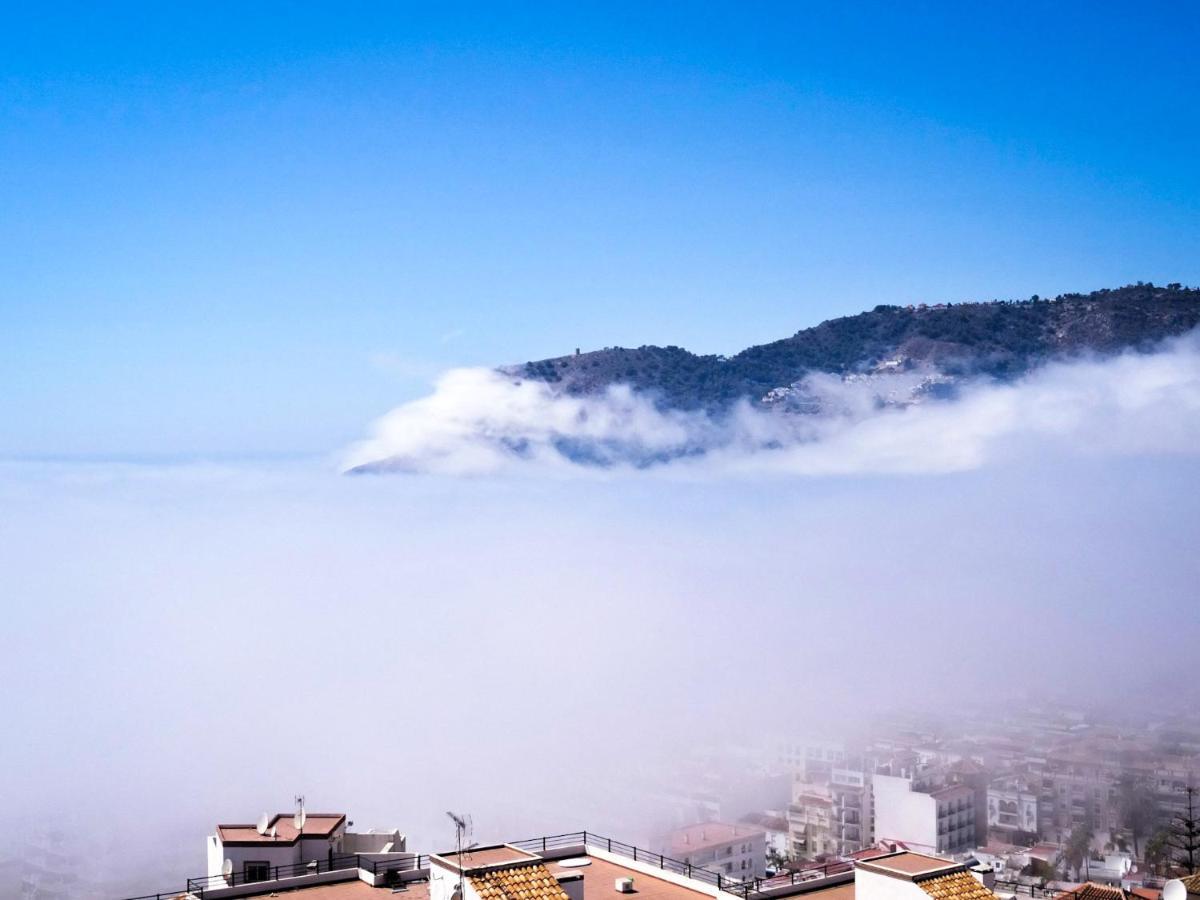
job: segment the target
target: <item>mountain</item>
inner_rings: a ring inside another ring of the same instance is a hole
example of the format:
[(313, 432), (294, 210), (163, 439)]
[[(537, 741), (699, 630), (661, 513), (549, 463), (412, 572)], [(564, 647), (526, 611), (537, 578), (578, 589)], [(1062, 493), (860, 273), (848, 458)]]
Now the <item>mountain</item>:
[(814, 413), (820, 405), (806, 389), (803, 379), (815, 373), (828, 373), (847, 381), (879, 380), (881, 403), (908, 403), (929, 394), (949, 393), (962, 378), (984, 376), (1008, 381), (1052, 359), (1150, 349), (1164, 339), (1185, 333), (1200, 324), (1200, 290), (1173, 284), (1162, 287), (1141, 283), (1116, 289), (1040, 299), (906, 306), (880, 305), (868, 312), (828, 321), (767, 344), (750, 347), (733, 356), (697, 355), (675, 346), (615, 347), (503, 368), (508, 374), (544, 381), (569, 394), (594, 394), (620, 382), (652, 397), (663, 407), (718, 411), (743, 398), (759, 406), (783, 406)]

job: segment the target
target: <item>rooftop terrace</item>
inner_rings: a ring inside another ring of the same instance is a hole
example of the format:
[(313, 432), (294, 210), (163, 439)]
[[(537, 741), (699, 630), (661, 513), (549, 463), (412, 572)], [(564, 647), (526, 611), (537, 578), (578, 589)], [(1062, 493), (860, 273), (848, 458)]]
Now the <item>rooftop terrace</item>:
[[(461, 855), (463, 871), (542, 863), (556, 876), (574, 873), (587, 885), (607, 884), (610, 895), (615, 877), (636, 878), (638, 900), (697, 900), (725, 894), (747, 900), (755, 896), (774, 897), (811, 891), (818, 883), (833, 877), (848, 878), (849, 864), (841, 863), (767, 879), (742, 880), (591, 832), (571, 832), (469, 850)], [(445, 867), (456, 869), (461, 859), (455, 852), (434, 855), (403, 854), (349, 854), (300, 865), (273, 867), (264, 880), (247, 881), (242, 874), (188, 879), (185, 887), (127, 900), (174, 900), (180, 898), (219, 900), (303, 891), (303, 900), (326, 900), (368, 896), (364, 893), (387, 887), (413, 891), (412, 900), (428, 900), (427, 881), (432, 858)], [(563, 864), (570, 859), (586, 858), (586, 864)]]

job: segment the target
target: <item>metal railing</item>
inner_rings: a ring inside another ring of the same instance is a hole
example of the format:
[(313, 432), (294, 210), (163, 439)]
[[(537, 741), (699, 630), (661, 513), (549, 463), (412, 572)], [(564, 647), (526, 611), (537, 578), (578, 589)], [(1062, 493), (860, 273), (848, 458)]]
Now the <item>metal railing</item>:
[(853, 866), (845, 861), (834, 862), (768, 878), (762, 877), (739, 878), (676, 859), (588, 831), (581, 831), (510, 842), (512, 846), (529, 851), (546, 851), (579, 845), (596, 848), (679, 875), (698, 880), (715, 887), (721, 891), (747, 898), (754, 894), (812, 881), (851, 871)]
[(1043, 887), (1012, 881), (998, 880), (994, 881), (994, 890), (1017, 894), (1025, 894), (1037, 898), (1053, 898), (1064, 892), (1057, 889)]
[(126, 898), (122, 900), (183, 900), (189, 895), (203, 899), (206, 892), (250, 884), (262, 884), (266, 887), (277, 880), (338, 871), (361, 869), (369, 871), (377, 878), (382, 875), (386, 884), (392, 885), (402, 880), (422, 880), (400, 878), (403, 873), (428, 870), (429, 855), (417, 854), (396, 858), (371, 858), (369, 853), (340, 855), (325, 859), (283, 866), (271, 866), (264, 870), (266, 876), (261, 878), (259, 872), (233, 872), (228, 876), (222, 875), (188, 878), (184, 889)]
[(403, 873), (420, 871), (429, 869), (429, 856), (425, 854), (419, 854), (404, 858), (381, 859), (359, 858), (359, 868), (370, 872), (377, 878), (383, 874), (386, 884), (390, 886), (399, 882)]
[[(577, 846), (599, 849), (663, 871), (691, 878), (747, 900), (754, 895), (850, 872), (853, 865), (844, 859), (775, 876), (741, 878), (677, 859), (592, 832), (578, 831), (509, 842), (513, 846), (528, 851), (540, 853)], [(404, 873), (428, 871), (429, 855), (419, 854), (398, 858), (372, 858), (370, 853), (337, 856), (329, 859), (284, 866), (272, 866), (249, 877), (244, 872), (188, 879), (186, 889), (132, 897), (123, 900), (175, 900), (189, 894), (202, 899), (206, 892), (243, 885), (260, 883), (266, 886), (277, 880), (358, 868), (370, 872), (377, 879), (382, 876), (386, 885), (417, 878), (402, 879)]]
[[(228, 888), (253, 883), (266, 883), (286, 878), (297, 877), (358, 868), (358, 855), (335, 856), (324, 860), (319, 859), (285, 866), (268, 866), (263, 870), (234, 872), (227, 876), (219, 875), (187, 879), (187, 893), (195, 893), (203, 897), (203, 891), (224, 888)], [(260, 875), (259, 871), (265, 871), (265, 875)]]

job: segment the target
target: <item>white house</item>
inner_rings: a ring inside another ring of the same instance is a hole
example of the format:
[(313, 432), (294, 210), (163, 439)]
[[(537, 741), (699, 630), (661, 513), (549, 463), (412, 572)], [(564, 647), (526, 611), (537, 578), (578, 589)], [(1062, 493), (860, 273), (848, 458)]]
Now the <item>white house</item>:
[(264, 815), (257, 824), (222, 824), (206, 839), (207, 873), (210, 878), (231, 874), (236, 882), (260, 882), (280, 877), (282, 873), (294, 874), (316, 862), (326, 866), (349, 853), (396, 853), (405, 849), (405, 836), (398, 831), (356, 833), (347, 831), (347, 818), (345, 814), (308, 813), (301, 819), (291, 814)]

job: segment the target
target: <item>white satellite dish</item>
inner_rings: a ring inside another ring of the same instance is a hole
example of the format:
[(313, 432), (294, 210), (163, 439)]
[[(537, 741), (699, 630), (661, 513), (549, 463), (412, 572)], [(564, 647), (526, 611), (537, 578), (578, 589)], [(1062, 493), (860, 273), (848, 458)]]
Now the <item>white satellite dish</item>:
[(256, 830), (259, 835), (265, 835), (267, 832), (269, 819), (268, 814), (264, 812), (257, 821)]
[(306, 821), (306, 813), (302, 806), (294, 816), (294, 826), (298, 831), (302, 829)]
[(227, 857), (222, 864), (222, 873), (225, 878), (229, 878), (232, 874), (233, 870), (233, 861)]
[(275, 839), (277, 836), (277, 827), (273, 825), (270, 829), (269, 835), (271, 839)]
[(1181, 879), (1171, 879), (1166, 882), (1163, 888), (1162, 895), (1163, 900), (1183, 900), (1187, 897), (1188, 891), (1186, 886)]

